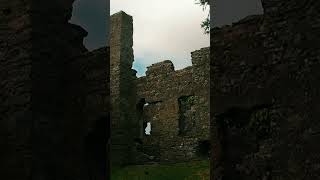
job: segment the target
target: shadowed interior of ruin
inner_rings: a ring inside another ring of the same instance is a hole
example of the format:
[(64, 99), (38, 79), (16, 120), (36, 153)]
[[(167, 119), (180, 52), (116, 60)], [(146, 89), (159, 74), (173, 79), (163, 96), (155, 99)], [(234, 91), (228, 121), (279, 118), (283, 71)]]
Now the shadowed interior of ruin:
[(203, 140), (205, 141), (200, 141), (198, 142), (198, 146), (196, 148), (196, 153), (200, 156), (205, 157), (209, 157), (210, 153), (210, 141), (208, 140)]
[(106, 150), (107, 140), (107, 136), (105, 128), (110, 128), (109, 121), (109, 117), (105, 116), (100, 118), (93, 123), (95, 123), (92, 129), (90, 130), (85, 138), (85, 148), (84, 146), (86, 159), (89, 167), (88, 169), (90, 178), (90, 180), (100, 179), (107, 176), (106, 171), (108, 167), (106, 166), (108, 166), (106, 162), (107, 157)]
[(194, 104), (194, 96), (182, 96), (181, 98), (180, 96), (178, 100), (179, 104), (179, 135), (185, 135), (189, 133), (187, 132), (190, 132), (194, 126), (196, 122), (195, 122), (196, 120), (194, 116), (192, 111), (192, 107)]

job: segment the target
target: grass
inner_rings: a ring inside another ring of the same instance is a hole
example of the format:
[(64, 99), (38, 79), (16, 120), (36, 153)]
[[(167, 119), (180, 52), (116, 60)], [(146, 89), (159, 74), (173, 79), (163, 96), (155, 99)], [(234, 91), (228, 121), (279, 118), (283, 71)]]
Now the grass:
[(129, 166), (121, 168), (116, 168), (112, 169), (111, 174), (111, 180), (209, 180), (209, 161), (192, 161), (194, 162), (189, 162), (173, 164), (167, 164), (143, 165)]

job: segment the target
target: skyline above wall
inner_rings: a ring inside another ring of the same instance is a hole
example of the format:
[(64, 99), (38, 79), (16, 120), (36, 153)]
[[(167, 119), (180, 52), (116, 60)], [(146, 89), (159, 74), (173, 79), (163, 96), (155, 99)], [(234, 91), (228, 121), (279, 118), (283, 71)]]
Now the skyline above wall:
[(73, 24), (79, 25), (83, 28), (88, 32), (88, 36), (84, 40), (84, 45), (88, 50), (92, 50), (107, 46), (110, 46), (108, 41), (109, 37), (109, 30), (110, 18), (107, 18), (109, 14), (110, 10), (110, 5), (109, 0), (76, 0), (73, 5), (72, 17), (69, 22)]
[[(180, 69), (185, 67), (191, 65), (191, 60), (190, 53), (203, 47), (209, 46), (209, 35), (204, 35), (200, 25), (202, 21), (207, 15), (209, 8), (203, 11), (199, 5), (195, 4), (196, 0), (173, 1), (165, 0), (161, 1), (157, 1), (137, 0), (134, 1), (126, 0), (100, 0), (78, 0), (74, 2), (72, 16), (70, 23), (76, 24), (81, 26), (88, 32), (88, 36), (84, 40), (84, 44), (90, 51), (108, 45), (110, 19), (108, 15), (113, 14), (122, 10), (133, 16), (134, 30), (134, 53), (135, 57), (134, 68), (138, 71), (137, 76), (145, 75), (146, 67), (154, 63), (162, 61), (166, 59), (171, 60), (174, 64), (176, 69)], [(258, 14), (263, 14), (263, 9), (261, 4), (261, 0), (244, 0), (240, 2), (237, 0), (216, 0), (210, 11), (212, 15), (211, 27), (221, 27), (222, 25), (231, 24), (249, 15)], [(226, 12), (234, 12), (231, 14)]]
[(165, 60), (171, 60), (177, 70), (191, 65), (191, 52), (209, 46), (209, 40), (210, 36), (203, 33), (204, 32), (200, 25), (202, 21), (207, 15), (209, 11), (209, 8), (205, 11), (192, 0), (182, 1), (172, 1), (168, 0), (156, 1), (140, 0), (130, 1), (132, 0), (111, 0), (110, 5), (110, 15), (122, 11), (133, 17), (133, 38), (134, 60), (133, 68), (138, 71), (137, 74), (138, 77), (145, 75), (146, 67), (157, 62)]

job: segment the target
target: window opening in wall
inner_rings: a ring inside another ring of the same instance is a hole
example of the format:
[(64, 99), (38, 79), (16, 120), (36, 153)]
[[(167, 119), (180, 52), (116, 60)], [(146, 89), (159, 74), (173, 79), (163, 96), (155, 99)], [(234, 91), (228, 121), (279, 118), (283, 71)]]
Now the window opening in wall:
[(140, 118), (142, 118), (143, 110), (143, 109), (146, 105), (147, 104), (144, 98), (140, 99), (140, 100), (136, 106), (136, 107), (138, 114), (138, 118), (142, 119)]
[(6, 16), (10, 15), (12, 11), (10, 8), (7, 8), (3, 10), (3, 14)]
[(147, 122), (147, 125), (145, 129), (145, 134), (147, 135), (151, 135), (151, 122)]
[(136, 107), (137, 112), (137, 116), (139, 123), (140, 138), (142, 138), (144, 133), (145, 127), (146, 126), (143, 119), (143, 110), (145, 106), (146, 103), (145, 98), (141, 98), (137, 104)]
[(196, 148), (196, 152), (199, 157), (209, 157), (210, 151), (210, 141), (208, 140), (202, 140), (204, 141), (200, 141), (199, 140), (198, 145)]
[(191, 131), (195, 124), (195, 119), (192, 106), (194, 105), (195, 97), (195, 96), (190, 95), (192, 96), (183, 96), (178, 99), (179, 107), (179, 135), (184, 135), (188, 132)]

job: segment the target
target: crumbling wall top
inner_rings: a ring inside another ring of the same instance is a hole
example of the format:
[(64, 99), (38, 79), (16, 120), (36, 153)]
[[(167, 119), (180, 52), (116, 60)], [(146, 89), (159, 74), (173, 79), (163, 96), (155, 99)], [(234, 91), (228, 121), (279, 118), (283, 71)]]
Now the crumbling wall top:
[(132, 16), (128, 14), (121, 10), (121, 11), (118, 12), (113, 14), (112, 16), (111, 14), (111, 17), (118, 16), (128, 16), (132, 18)]
[(206, 48), (200, 48), (202, 49), (191, 52), (191, 56), (192, 66), (200, 66), (206, 64), (206, 63), (209, 64), (209, 61), (208, 61), (210, 53), (210, 48), (208, 47), (204, 47)]
[[(111, 36), (110, 40), (111, 58), (111, 65), (113, 66), (114, 63), (118, 64), (118, 63), (122, 64), (131, 68), (132, 67), (133, 57), (133, 48), (132, 50), (133, 42), (133, 20), (132, 16), (129, 15), (122, 11), (116, 13), (111, 16), (111, 30), (110, 32)], [(122, 52), (124, 53), (119, 53)]]
[(149, 76), (156, 76), (160, 74), (167, 74), (173, 72), (174, 72), (174, 67), (173, 63), (169, 60), (167, 60), (157, 63), (155, 63), (148, 67), (147, 68), (146, 75)]

